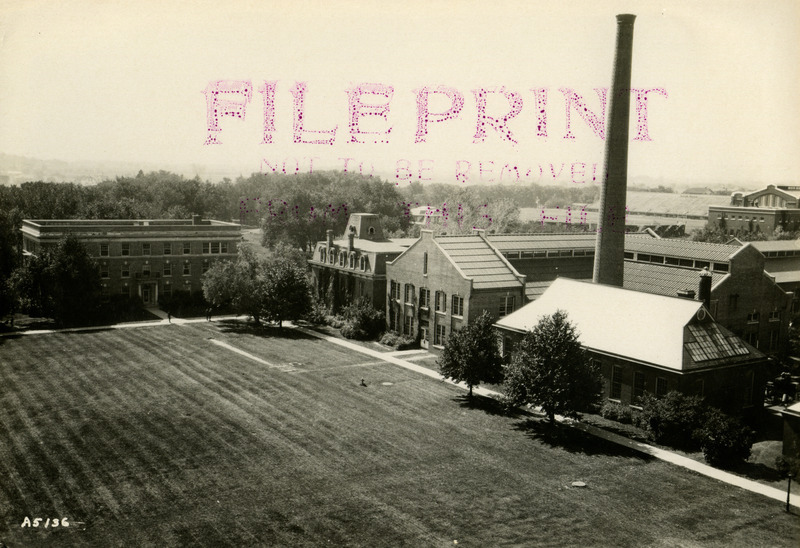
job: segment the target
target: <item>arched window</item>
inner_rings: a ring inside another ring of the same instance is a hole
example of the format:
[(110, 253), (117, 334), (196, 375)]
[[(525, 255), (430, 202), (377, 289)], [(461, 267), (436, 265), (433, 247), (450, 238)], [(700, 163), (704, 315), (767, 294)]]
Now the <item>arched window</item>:
[(340, 267), (344, 267), (345, 265), (345, 255), (346, 255), (343, 251), (339, 253), (339, 265)]
[(350, 254), (349, 261), (349, 268), (354, 269), (355, 267), (355, 252), (351, 252)]
[(428, 271), (428, 253), (424, 251), (423, 260), (423, 275), (427, 275)]
[(361, 256), (359, 261), (360, 263), (360, 270), (364, 271), (366, 266), (366, 260), (365, 256)]
[(322, 262), (326, 262), (326, 248), (321, 248), (320, 251), (320, 261)]

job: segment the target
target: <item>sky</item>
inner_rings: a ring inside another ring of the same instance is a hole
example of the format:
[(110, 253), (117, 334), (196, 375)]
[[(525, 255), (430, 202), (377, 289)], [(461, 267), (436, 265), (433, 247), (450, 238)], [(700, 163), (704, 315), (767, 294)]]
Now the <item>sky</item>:
[[(632, 88), (648, 91), (646, 136), (638, 122), (632, 99), (629, 176), (690, 185), (726, 186), (758, 183), (799, 184), (800, 118), (800, 4), (792, 0), (757, 2), (729, 0), (691, 1), (453, 1), (218, 2), (12, 1), (0, 5), (0, 152), (44, 159), (190, 166), (198, 173), (221, 167), (235, 174), (277, 170), (292, 173), (334, 168), (378, 174), (399, 183), (422, 181), (498, 184), (529, 181), (589, 184), (603, 163), (603, 105), (595, 89), (610, 87), (618, 13), (635, 13)], [(209, 133), (207, 91), (221, 84), (241, 91), (224, 95), (245, 111), (242, 119), (223, 115)], [(476, 138), (481, 113), (496, 120), (512, 113), (501, 132), (487, 124), (484, 136)], [(428, 89), (427, 132), (418, 143), (419, 101)], [(306, 83), (302, 101), (302, 132), (295, 125), (300, 83)], [(265, 108), (264, 82), (274, 82), (273, 109)], [(265, 117), (275, 123), (270, 144), (264, 144)], [(220, 144), (205, 144), (212, 133)], [(585, 106), (589, 124), (579, 115)], [(547, 115), (541, 130), (540, 109)], [(380, 85), (384, 95), (370, 93)]]

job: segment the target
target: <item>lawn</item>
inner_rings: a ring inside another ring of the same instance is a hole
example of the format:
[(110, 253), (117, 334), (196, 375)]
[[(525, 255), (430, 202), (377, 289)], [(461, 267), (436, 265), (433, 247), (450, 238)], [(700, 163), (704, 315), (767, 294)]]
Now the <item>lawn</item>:
[[(55, 334), (0, 339), (0, 540), (10, 547), (37, 545), (136, 546), (455, 546), (545, 545), (550, 546), (798, 546), (800, 522), (777, 502), (574, 433), (551, 437), (534, 419), (502, 416), (492, 404), (469, 405), (460, 389), (286, 329), (254, 331), (234, 321)], [(26, 518), (68, 518), (69, 528), (20, 527)], [(588, 484), (583, 489), (571, 486), (576, 479)], [(259, 362), (230, 348), (259, 357)]]

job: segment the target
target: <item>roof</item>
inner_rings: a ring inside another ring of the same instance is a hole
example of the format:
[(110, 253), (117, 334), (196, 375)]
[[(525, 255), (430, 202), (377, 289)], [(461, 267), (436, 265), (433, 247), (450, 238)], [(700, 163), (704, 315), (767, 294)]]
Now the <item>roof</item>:
[(573, 248), (581, 248), (594, 249), (596, 244), (596, 232), (591, 232), (584, 233), (538, 234), (534, 233), (520, 234), (496, 234), (488, 235), (487, 239), (500, 251), (540, 250)]
[[(632, 191), (627, 191), (626, 196), (626, 205), (629, 213), (648, 213), (655, 214), (660, 213), (683, 216), (694, 216), (707, 217), (709, 205), (728, 205), (731, 197), (724, 195), (706, 195)], [(586, 208), (594, 210), (599, 209), (599, 199)]]
[(728, 262), (731, 256), (741, 250), (741, 246), (735, 245), (700, 242), (682, 239), (654, 238), (648, 235), (627, 234), (625, 241), (625, 251), (631, 251), (669, 256), (689, 258), (698, 260), (720, 262)]
[(754, 241), (749, 243), (759, 251), (763, 253), (775, 251), (800, 251), (800, 239), (793, 239), (789, 240)]
[[(418, 239), (414, 238), (403, 238), (391, 239), (380, 241), (375, 241), (366, 239), (354, 238), (353, 245), (354, 248), (363, 252), (388, 253), (400, 253), (412, 245)], [(334, 244), (340, 248), (348, 248), (349, 244), (349, 239), (334, 240)], [(321, 244), (326, 244), (322, 240)]]
[[(637, 291), (668, 296), (677, 296), (678, 290), (694, 290), (697, 294), (699, 291), (699, 270), (691, 268), (684, 268), (675, 266), (625, 261), (624, 270), (624, 288)], [(712, 275), (712, 290), (730, 275), (724, 275)]]
[(638, 292), (611, 286), (559, 278), (537, 299), (495, 323), (496, 327), (522, 332), (532, 329), (542, 316), (552, 314), (559, 310), (565, 311), (570, 322), (575, 325), (581, 344), (591, 350), (677, 371), (693, 369), (763, 358), (763, 354), (749, 346), (713, 321), (693, 322), (703, 305), (696, 301)]
[(514, 287), (519, 287), (524, 284), (520, 279), (520, 274), (511, 266), (489, 242), (479, 235), (462, 235), (458, 236), (437, 236), (434, 240), (439, 247), (462, 272), (467, 277), (473, 280), (473, 289), (490, 289)]

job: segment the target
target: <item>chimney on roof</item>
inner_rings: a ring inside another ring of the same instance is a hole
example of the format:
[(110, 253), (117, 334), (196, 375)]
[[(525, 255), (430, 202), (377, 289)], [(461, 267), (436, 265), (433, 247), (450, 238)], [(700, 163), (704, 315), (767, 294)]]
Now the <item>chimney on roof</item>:
[(333, 231), (332, 229), (328, 229), (327, 231), (326, 229), (326, 236), (327, 248), (330, 249), (333, 247)]
[(193, 214), (192, 217), (192, 225), (198, 225), (202, 224), (201, 221), (201, 215)]
[(692, 300), (694, 300), (696, 293), (693, 289), (683, 289), (677, 291), (677, 296), (682, 298), (686, 298)]
[(630, 102), (633, 26), (636, 15), (622, 14), (617, 16), (617, 35), (613, 77), (609, 102), (609, 110), (606, 137), (603, 176), (597, 232), (598, 232), (593, 274), (593, 282), (623, 287), (625, 222), (626, 205), (628, 144), (628, 133)]
[(348, 251), (350, 252), (354, 251), (354, 240), (356, 232), (354, 226), (350, 226), (350, 230), (348, 232)]
[(698, 299), (703, 302), (706, 309), (710, 311), (712, 277), (712, 273), (705, 267), (700, 271), (699, 292)]

